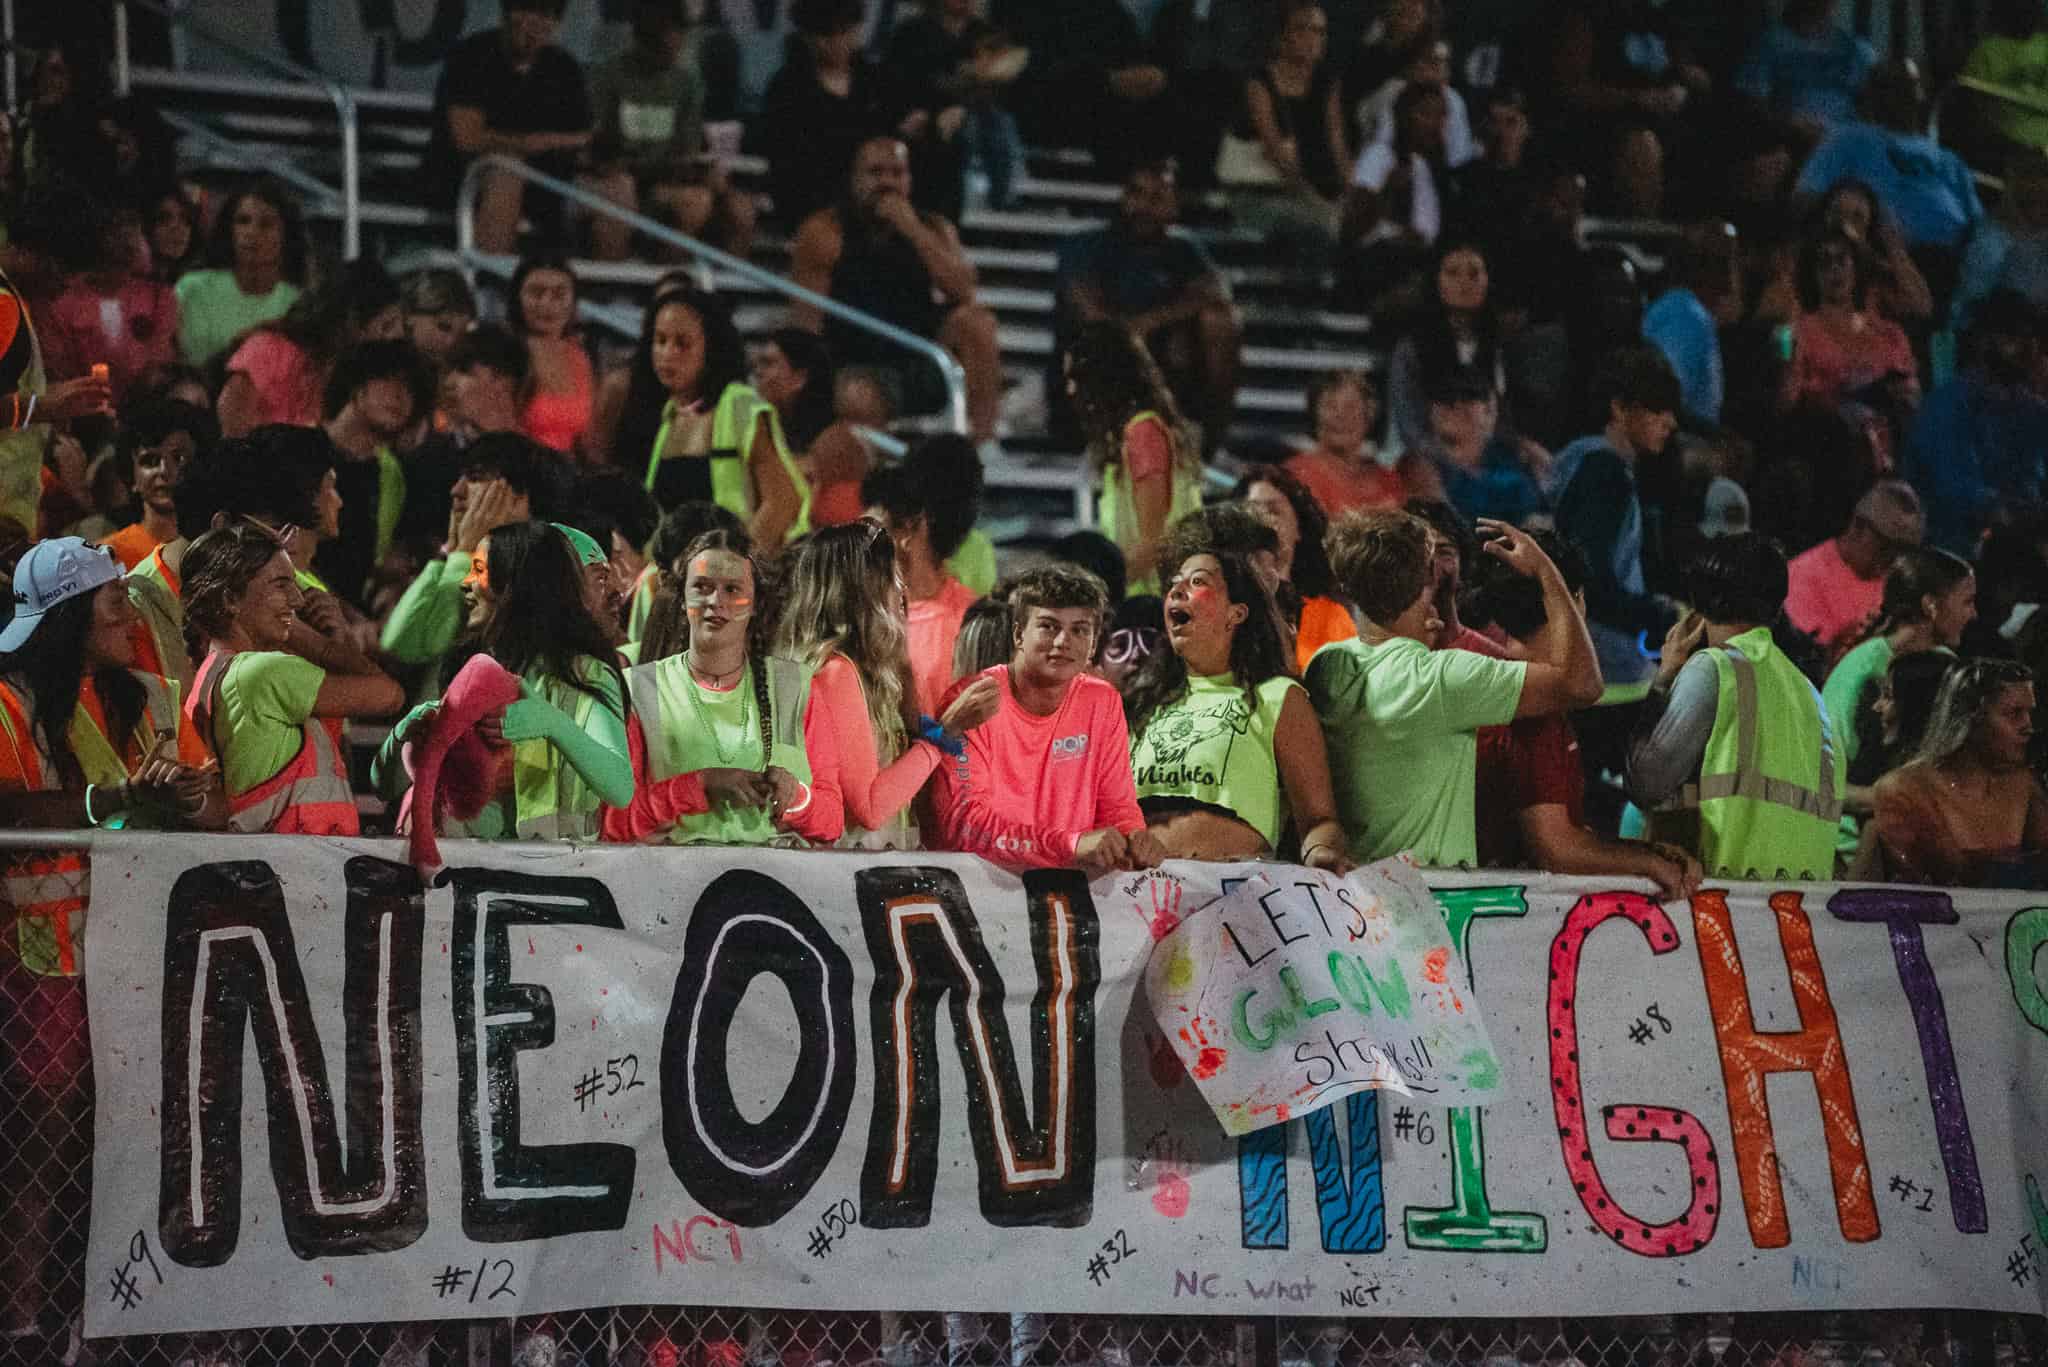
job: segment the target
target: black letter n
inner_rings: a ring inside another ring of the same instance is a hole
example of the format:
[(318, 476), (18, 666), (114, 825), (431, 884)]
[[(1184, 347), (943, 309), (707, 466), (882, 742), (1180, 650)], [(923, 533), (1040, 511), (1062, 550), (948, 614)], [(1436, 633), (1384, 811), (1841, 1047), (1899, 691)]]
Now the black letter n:
[(984, 1218), (996, 1226), (1080, 1226), (1090, 1219), (1095, 1151), (1095, 991), (1099, 982), (1098, 925), (1085, 878), (1073, 871), (1036, 871), (1023, 876), (1028, 905), (1028, 944), (1038, 968), (1038, 988), (1028, 1016), (1034, 1082), (1029, 1113), (1003, 1008), (1005, 991), (958, 876), (938, 866), (861, 869), (856, 875), (857, 901), (876, 976), (870, 999), (876, 1097), (862, 1181), (862, 1223), (880, 1229), (928, 1224), (941, 1129), (936, 1022), (938, 998), (947, 995), (962, 1069)]
[(167, 918), (162, 1026), (160, 1239), (171, 1258), (187, 1266), (216, 1266), (233, 1256), (241, 1224), (243, 1048), (253, 1029), (264, 1086), (272, 1166), (287, 1243), (301, 1259), (397, 1250), (415, 1242), (428, 1226), (421, 1125), (420, 971), (423, 901), (418, 879), (409, 867), (357, 856), (347, 861), (342, 1006), (345, 1040), (346, 1152), (340, 1142), (326, 1063), (279, 880), (262, 861), (221, 862), (187, 870), (172, 887)]

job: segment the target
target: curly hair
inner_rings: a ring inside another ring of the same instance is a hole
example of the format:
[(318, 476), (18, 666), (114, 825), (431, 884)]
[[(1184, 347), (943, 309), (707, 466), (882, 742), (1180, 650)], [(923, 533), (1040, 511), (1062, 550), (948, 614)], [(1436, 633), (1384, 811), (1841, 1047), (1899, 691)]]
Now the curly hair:
[(1032, 611), (1042, 608), (1055, 610), (1090, 609), (1100, 617), (1106, 614), (1110, 607), (1107, 589), (1100, 578), (1091, 572), (1071, 564), (1051, 564), (1029, 571), (1015, 579), (1007, 596), (1017, 623), (1025, 621)]
[(230, 193), (214, 217), (204, 256), (204, 264), (210, 268), (232, 270), (234, 263), (234, 220), (243, 202), (252, 198), (262, 202), (278, 214), (282, 225), (283, 251), (281, 279), (302, 289), (308, 282), (309, 242), (303, 209), (283, 183), (268, 175), (262, 175), (244, 183)]
[(1171, 390), (1143, 341), (1121, 323), (1101, 321), (1086, 324), (1068, 347), (1066, 365), (1073, 392), (1073, 407), (1089, 446), (1091, 462), (1096, 470), (1120, 460), (1125, 427), (1140, 413), (1156, 412), (1170, 431), (1176, 463), (1192, 464), (1198, 455)]
[(1324, 542), (1329, 528), (1328, 516), (1321, 503), (1297, 477), (1278, 464), (1249, 465), (1232, 494), (1233, 500), (1248, 500), (1252, 487), (1262, 483), (1270, 486), (1285, 498), (1294, 514), (1298, 529), (1298, 539), (1288, 579), (1302, 598), (1330, 597), (1336, 586)]
[[(1236, 683), (1244, 690), (1246, 705), (1256, 710), (1256, 689), (1270, 678), (1293, 675), (1292, 663), (1280, 636), (1277, 607), (1245, 555), (1227, 551), (1213, 554), (1220, 566), (1229, 603), (1247, 607), (1247, 618), (1232, 632), (1229, 655), (1230, 670)], [(1186, 661), (1176, 649), (1152, 650), (1125, 689), (1124, 706), (1129, 733), (1135, 743), (1155, 714), (1187, 696), (1189, 676)], [(1162, 582), (1170, 583), (1191, 556), (1172, 564), (1161, 563)]]

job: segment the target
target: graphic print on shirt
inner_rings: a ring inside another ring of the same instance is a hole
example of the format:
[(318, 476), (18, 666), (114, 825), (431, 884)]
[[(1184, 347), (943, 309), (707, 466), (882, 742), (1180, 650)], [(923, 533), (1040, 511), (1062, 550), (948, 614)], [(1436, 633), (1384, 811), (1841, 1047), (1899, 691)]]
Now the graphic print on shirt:
[(1136, 786), (1146, 790), (1189, 787), (1219, 787), (1228, 768), (1232, 745), (1249, 732), (1253, 714), (1242, 693), (1234, 693), (1216, 703), (1179, 710), (1152, 720), (1133, 749)]

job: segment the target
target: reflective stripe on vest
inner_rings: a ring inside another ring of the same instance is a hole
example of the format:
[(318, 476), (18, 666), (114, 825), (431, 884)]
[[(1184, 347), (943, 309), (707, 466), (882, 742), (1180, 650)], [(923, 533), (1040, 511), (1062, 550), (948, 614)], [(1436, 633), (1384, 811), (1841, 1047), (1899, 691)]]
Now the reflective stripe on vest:
[[(23, 967), (42, 976), (77, 976), (90, 890), (89, 856), (68, 850), (8, 860), (0, 874), (0, 884), (15, 915), (13, 940)], [(61, 781), (35, 743), (28, 718), (30, 696), (18, 685), (0, 685), (0, 728), (12, 748), (27, 791), (60, 791)], [(112, 786), (128, 777), (125, 766), (82, 706), (75, 711), (70, 726), (73, 747), (89, 782)], [(144, 686), (145, 706), (133, 739), (144, 753), (164, 731), (177, 735), (178, 709), (175, 693), (165, 680), (142, 671), (130, 672)], [(109, 755), (118, 772), (108, 771)]]
[[(686, 658), (679, 655), (628, 670), (626, 677), (629, 702), (642, 727), (648, 774), (635, 780), (659, 782), (682, 773), (719, 765), (711, 737), (699, 731), (695, 715), (668, 716), (661, 687), (666, 674), (681, 688), (694, 688)], [(766, 667), (771, 716), (771, 749), (766, 762), (788, 769), (799, 781), (808, 784), (812, 777), (803, 738), (803, 717), (809, 698), (810, 672), (801, 663), (783, 656), (751, 659), (739, 687), (754, 690), (755, 670)], [(666, 837), (671, 843), (708, 842), (742, 844), (765, 844), (796, 839), (775, 826), (767, 808), (721, 809), (680, 819)], [(756, 719), (756, 731), (738, 757), (742, 768), (764, 768)], [(670, 756), (672, 743), (687, 763), (677, 765)]]
[[(513, 746), (513, 790), (516, 834), (520, 839), (596, 841), (599, 837), (599, 801), (575, 770), (547, 739), (519, 742)], [(569, 713), (578, 729), (585, 729), (598, 699), (591, 693), (549, 681), (539, 684), (545, 700)]]
[(184, 634), (183, 603), (162, 575), (169, 571), (161, 562), (162, 550), (160, 546), (152, 555), (124, 578), (130, 602), (136, 608), (163, 675), (179, 685), (181, 696), (191, 697), (194, 671)]
[[(359, 835), (359, 819), (345, 765), (324, 720), (313, 716), (301, 724), (302, 744), (295, 756), (275, 775), (242, 794), (228, 796), (229, 828), (244, 833)], [(218, 715), (230, 654), (216, 650), (200, 668), (201, 702), (195, 718), (211, 733)]]
[[(1713, 654), (1721, 698), (1697, 782), (1686, 785), (1677, 804), (1701, 812), (1701, 858), (1714, 876), (1746, 878), (1826, 878), (1832, 876), (1835, 839), (1842, 807), (1832, 736), (1822, 700), (1809, 681), (1778, 651), (1765, 627), (1735, 638)], [(1767, 738), (1760, 727), (1764, 688), (1771, 689), (1773, 729)]]
[[(746, 384), (734, 381), (725, 388), (712, 414), (709, 459), (712, 501), (743, 519), (751, 518), (755, 505), (746, 464), (759, 422), (766, 421), (774, 448), (799, 497), (799, 512), (786, 535), (792, 539), (810, 530), (808, 516), (812, 499), (809, 484), (790, 449), (776, 410)], [(664, 405), (661, 422), (650, 452), (645, 478), (646, 489), (653, 491), (679, 405), (673, 398)]]

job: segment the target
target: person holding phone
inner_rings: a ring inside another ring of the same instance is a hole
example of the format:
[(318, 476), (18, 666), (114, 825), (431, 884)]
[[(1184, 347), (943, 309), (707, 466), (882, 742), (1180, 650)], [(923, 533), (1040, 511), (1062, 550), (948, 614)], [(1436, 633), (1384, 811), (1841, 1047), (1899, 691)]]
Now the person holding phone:
[(1847, 766), (1820, 693), (1777, 645), (1770, 626), (1782, 613), (1788, 578), (1785, 556), (1770, 538), (1747, 532), (1710, 541), (1685, 575), (1694, 608), (1671, 628), (1627, 758), (1627, 788), (1632, 801), (1652, 815), (1655, 834), (1697, 855), (1710, 878), (1832, 878)]

